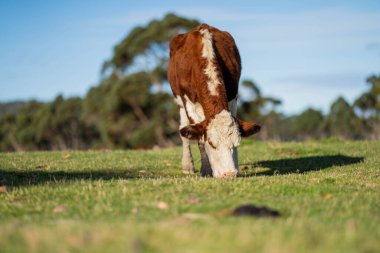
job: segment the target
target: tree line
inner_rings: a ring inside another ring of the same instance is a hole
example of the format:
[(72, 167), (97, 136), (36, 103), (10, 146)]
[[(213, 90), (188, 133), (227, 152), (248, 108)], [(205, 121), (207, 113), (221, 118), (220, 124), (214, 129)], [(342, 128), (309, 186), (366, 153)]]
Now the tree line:
[[(169, 91), (166, 73), (169, 53), (168, 44), (174, 34), (187, 32), (200, 23), (196, 20), (188, 19), (173, 14), (169, 14), (160, 20), (154, 20), (145, 26), (136, 27), (119, 43), (114, 48), (112, 57), (103, 64), (101, 81), (98, 85), (90, 89), (84, 98), (73, 97), (66, 99), (59, 95), (51, 103), (42, 103), (37, 101), (21, 102), (10, 104), (0, 104), (0, 151), (75, 149), (104, 148), (151, 148), (155, 146), (165, 147), (179, 144), (178, 125), (179, 118), (177, 108)], [(296, 140), (319, 139), (334, 136), (346, 139), (380, 139), (380, 76), (373, 75), (367, 79), (369, 90), (361, 95), (350, 105), (342, 96), (332, 103), (329, 113), (325, 115), (320, 111), (310, 108), (298, 115), (287, 116), (278, 111), (281, 100), (263, 94), (257, 84), (251, 80), (242, 80), (241, 87), (251, 91), (252, 97), (239, 101), (238, 116), (246, 120), (254, 120), (263, 126), (262, 131), (255, 138), (265, 140)]]

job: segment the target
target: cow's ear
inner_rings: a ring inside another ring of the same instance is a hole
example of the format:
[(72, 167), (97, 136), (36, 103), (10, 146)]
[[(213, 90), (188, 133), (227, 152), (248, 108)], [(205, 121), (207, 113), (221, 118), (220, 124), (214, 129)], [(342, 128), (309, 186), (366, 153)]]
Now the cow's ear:
[(198, 140), (203, 136), (204, 132), (204, 128), (203, 124), (199, 123), (200, 124), (189, 125), (180, 129), (180, 133), (183, 137), (194, 140)]
[(240, 119), (236, 119), (239, 126), (240, 133), (242, 137), (247, 137), (254, 134), (259, 132), (261, 128), (261, 126), (255, 123), (248, 122), (239, 120)]

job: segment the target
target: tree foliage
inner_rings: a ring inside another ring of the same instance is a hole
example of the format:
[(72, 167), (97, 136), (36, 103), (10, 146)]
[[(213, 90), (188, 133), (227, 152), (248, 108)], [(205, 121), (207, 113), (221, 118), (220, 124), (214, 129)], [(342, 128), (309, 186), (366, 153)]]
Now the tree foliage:
[(355, 114), (353, 109), (347, 101), (343, 97), (339, 97), (331, 106), (330, 113), (326, 119), (325, 126), (326, 132), (330, 135), (338, 136), (343, 138), (347, 138), (356, 139), (360, 137), (360, 122)]
[(370, 86), (369, 90), (357, 98), (354, 103), (354, 107), (359, 113), (363, 127), (368, 133), (371, 139), (380, 139), (380, 76), (371, 75), (367, 80), (367, 82)]
[(72, 98), (65, 100), (59, 95), (52, 103), (44, 104), (33, 101), (25, 105), (17, 114), (4, 116), (0, 120), (0, 141), (2, 150), (31, 150), (38, 149), (42, 150), (59, 149), (81, 149), (86, 148), (92, 145), (92, 141), (97, 138), (97, 130), (86, 126), (80, 120), (82, 108), (82, 100), (79, 98)]
[(103, 74), (107, 72), (116, 73), (118, 77), (129, 73), (143, 71), (150, 77), (151, 84), (157, 86), (161, 91), (163, 82), (167, 79), (166, 75), (169, 53), (169, 43), (171, 38), (176, 34), (182, 32), (186, 32), (193, 28), (199, 24), (197, 20), (180, 17), (174, 14), (170, 13), (160, 20), (154, 20), (145, 26), (139, 26), (135, 28), (119, 43), (115, 46), (113, 56), (103, 64), (102, 70)]
[(169, 52), (169, 41), (177, 32), (186, 32), (198, 25), (198, 21), (183, 18), (169, 13), (161, 20), (153, 20), (147, 26), (134, 28), (123, 40), (114, 47), (114, 54), (103, 66), (103, 73), (110, 72), (98, 87), (92, 88), (84, 100), (84, 107), (83, 118), (85, 122), (99, 129), (102, 144), (108, 147), (146, 148), (154, 145), (165, 146), (172, 145), (176, 140), (175, 136), (178, 128), (177, 119), (177, 110), (170, 95), (161, 88), (166, 82), (166, 74)]
[(321, 111), (316, 110), (312, 108), (308, 108), (303, 112), (301, 114), (294, 117), (293, 128), (294, 135), (299, 139), (320, 138), (322, 135), (324, 117)]

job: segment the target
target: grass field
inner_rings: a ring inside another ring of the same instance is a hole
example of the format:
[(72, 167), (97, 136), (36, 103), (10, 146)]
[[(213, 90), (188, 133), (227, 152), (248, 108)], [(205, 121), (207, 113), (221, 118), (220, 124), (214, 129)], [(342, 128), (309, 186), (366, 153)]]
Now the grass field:
[[(146, 151), (117, 151), (0, 153), (0, 244), (0, 252), (292, 252), (380, 252), (380, 142), (346, 142), (335, 140), (327, 140), (319, 142), (291, 143), (261, 142), (246, 141), (239, 147), (239, 164), (243, 175), (236, 179), (224, 179), (202, 178), (197, 175), (182, 175), (180, 166), (181, 148)], [(280, 218), (235, 217), (230, 215), (230, 210), (242, 204), (248, 203), (273, 208), (282, 213)], [(194, 148), (195, 160), (198, 170), (200, 161), (198, 152)]]

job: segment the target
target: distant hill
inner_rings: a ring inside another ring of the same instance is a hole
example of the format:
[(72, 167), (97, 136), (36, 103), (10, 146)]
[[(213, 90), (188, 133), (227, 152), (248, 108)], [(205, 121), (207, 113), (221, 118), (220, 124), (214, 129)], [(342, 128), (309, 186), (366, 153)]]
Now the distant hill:
[(15, 102), (11, 102), (1, 103), (0, 101), (0, 117), (6, 114), (16, 114), (21, 108), (27, 104), (27, 102), (25, 101), (13, 101)]

